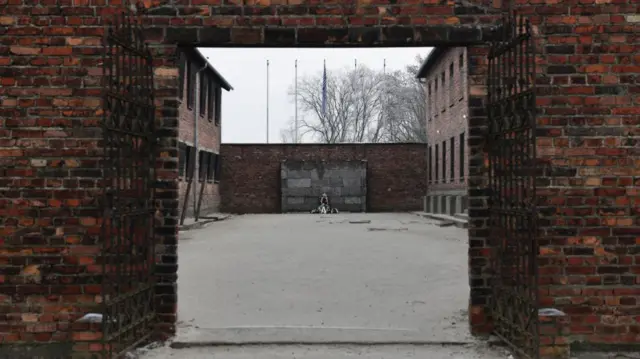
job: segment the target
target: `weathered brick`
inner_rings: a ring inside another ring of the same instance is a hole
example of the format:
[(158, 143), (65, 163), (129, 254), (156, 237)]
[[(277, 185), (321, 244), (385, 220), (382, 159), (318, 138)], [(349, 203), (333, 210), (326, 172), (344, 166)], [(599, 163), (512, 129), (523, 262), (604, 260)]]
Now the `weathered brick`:
[(309, 145), (294, 146), (290, 145), (225, 145), (221, 146), (222, 164), (222, 176), (220, 184), (222, 212), (239, 213), (280, 213), (281, 198), (280, 193), (280, 161), (285, 160), (319, 160), (327, 157), (333, 160), (367, 160), (367, 175), (369, 179), (367, 185), (367, 202), (369, 211), (407, 211), (420, 210), (422, 206), (422, 197), (426, 190), (426, 146), (422, 144)]
[[(571, 4), (560, 1), (553, 5), (521, 0), (513, 7), (528, 16), (535, 28), (538, 56), (538, 160), (554, 167), (538, 176), (539, 199), (549, 195), (553, 203), (540, 205), (540, 240), (555, 243), (563, 268), (598, 268), (612, 262), (636, 274), (626, 255), (636, 250), (640, 201), (637, 179), (631, 185), (628, 178), (639, 178), (638, 127), (640, 92), (637, 82), (640, 71), (637, 5), (631, 0), (595, 0), (588, 4)], [(121, 4), (83, 1), (53, 6), (50, 1), (5, 0), (0, 22), (3, 39), (0, 49), (0, 73), (8, 68), (20, 68), (21, 75), (1, 75), (0, 144), (2, 170), (3, 196), (11, 201), (0, 199), (0, 208), (13, 214), (0, 224), (0, 239), (23, 249), (23, 243), (56, 243), (56, 228), (64, 226), (71, 250), (77, 246), (76, 237), (84, 243), (98, 244), (99, 224), (83, 228), (78, 219), (97, 216), (82, 215), (84, 210), (95, 210), (96, 178), (69, 178), (71, 172), (55, 163), (55, 159), (79, 159), (79, 169), (95, 170), (95, 163), (83, 162), (86, 157), (100, 154), (78, 137), (95, 135), (92, 131), (77, 131), (72, 128), (96, 126), (100, 120), (100, 98), (85, 91), (100, 90), (99, 74), (86, 69), (99, 66), (103, 15), (114, 13)], [(471, 94), (469, 101), (470, 191), (470, 245), (479, 251), (470, 268), (474, 308), (485, 314), (489, 281), (485, 255), (487, 231), (483, 145), (486, 121), (483, 89), (487, 47), (479, 43), (495, 36), (491, 29), (498, 17), (488, 8), (496, 4), (483, 0), (464, 6), (424, 0), (419, 7), (413, 0), (385, 1), (268, 1), (178, 0), (172, 3), (153, 0), (143, 2), (150, 11), (142, 17), (153, 29), (150, 39), (157, 65), (175, 68), (174, 44), (292, 45), (291, 29), (296, 29), (298, 45), (323, 46), (328, 44), (431, 45), (469, 45), (470, 76)], [(549, 295), (552, 303), (565, 308), (576, 329), (571, 340), (605, 343), (634, 342), (636, 336), (610, 332), (637, 333), (638, 329), (626, 315), (616, 324), (601, 325), (608, 312), (624, 311), (640, 298), (640, 293), (632, 292), (625, 298), (603, 301), (600, 297), (635, 287), (634, 276), (602, 274), (559, 275), (550, 263), (541, 263), (541, 290), (550, 292), (568, 284), (583, 290), (579, 292)], [(175, 274), (178, 196), (178, 178), (176, 168), (177, 107), (174, 103), (177, 81), (171, 78), (157, 78), (161, 152), (167, 155), (158, 159), (158, 208), (159, 264)], [(158, 290), (159, 330), (175, 331), (175, 277), (162, 274)], [(0, 334), (1, 342), (63, 340), (58, 333), (28, 333), (20, 318), (27, 310), (11, 318), (11, 325), (22, 333)], [(474, 332), (490, 330), (489, 316), (472, 313)], [(567, 237), (592, 236), (607, 249), (590, 244), (570, 244)], [(40, 287), (26, 287), (21, 300), (38, 300)], [(83, 284), (67, 284), (71, 293), (82, 293)], [(14, 256), (26, 263), (35, 259), (27, 252)], [(72, 297), (55, 297), (68, 307), (74, 303)], [(618, 186), (626, 189), (624, 194), (602, 190)], [(372, 28), (365, 32), (347, 30), (346, 26)], [(580, 206), (596, 208), (595, 212), (585, 216)], [(31, 159), (52, 158), (44, 167)], [(588, 131), (567, 130), (569, 126), (595, 128)], [(60, 194), (61, 189), (79, 189), (78, 193)], [(16, 286), (5, 285), (6, 293), (17, 292)], [(69, 118), (81, 118), (87, 122), (64, 122)], [(611, 177), (622, 178), (618, 184), (611, 184)], [(78, 101), (78, 97), (91, 97), (90, 101)], [(592, 285), (603, 289), (589, 292)], [(279, 25), (289, 30), (274, 30)], [(77, 346), (89, 350), (90, 345)]]

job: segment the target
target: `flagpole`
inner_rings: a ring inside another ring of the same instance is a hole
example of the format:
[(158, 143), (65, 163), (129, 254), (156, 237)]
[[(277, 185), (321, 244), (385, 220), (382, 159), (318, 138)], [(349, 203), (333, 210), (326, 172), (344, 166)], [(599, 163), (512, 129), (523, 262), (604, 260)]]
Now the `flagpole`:
[(383, 124), (386, 117), (387, 112), (386, 114), (387, 106), (386, 108), (387, 102), (387, 88), (386, 84), (387, 80), (386, 75), (386, 59), (387, 58), (383, 59), (383, 82), (384, 94), (382, 102), (382, 113), (381, 120)]
[(267, 60), (266, 63), (266, 142), (268, 145), (269, 141), (269, 60)]
[(322, 114), (323, 118), (326, 117), (326, 80), (327, 82), (326, 75), (326, 58), (323, 62), (323, 69), (322, 90)]
[(299, 143), (299, 133), (298, 112), (298, 61), (296, 58), (295, 63), (295, 143)]

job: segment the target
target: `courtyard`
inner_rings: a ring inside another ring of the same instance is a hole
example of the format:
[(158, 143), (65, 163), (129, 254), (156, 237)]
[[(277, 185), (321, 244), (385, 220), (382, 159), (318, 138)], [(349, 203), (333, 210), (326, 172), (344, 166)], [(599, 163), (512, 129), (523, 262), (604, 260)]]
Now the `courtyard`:
[(179, 249), (178, 292), (178, 332), (172, 344), (175, 348), (164, 347), (145, 352), (144, 358), (204, 358), (223, 351), (225, 358), (263, 357), (267, 358), (374, 357), (393, 358), (418, 357), (443, 358), (507, 358), (503, 349), (490, 347), (470, 336), (467, 315), (469, 295), (467, 264), (467, 230), (450, 227), (439, 227), (435, 221), (407, 213), (354, 213), (331, 215), (292, 214), (288, 215), (244, 215), (213, 223), (204, 228), (182, 232)]

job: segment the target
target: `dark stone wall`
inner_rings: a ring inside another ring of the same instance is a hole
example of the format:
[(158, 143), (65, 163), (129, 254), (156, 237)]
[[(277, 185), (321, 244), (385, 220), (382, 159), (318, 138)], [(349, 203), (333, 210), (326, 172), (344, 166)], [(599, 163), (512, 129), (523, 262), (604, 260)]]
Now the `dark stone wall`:
[(325, 192), (329, 200), (329, 205), (341, 212), (365, 212), (367, 208), (367, 162), (362, 160), (340, 161), (326, 161), (322, 160), (308, 161), (282, 160), (281, 165), (281, 206), (282, 212), (308, 212), (318, 207), (321, 195)]
[(367, 161), (367, 211), (379, 212), (384, 211), (407, 211), (420, 210), (422, 206), (422, 198), (426, 192), (426, 144), (342, 144), (338, 145), (306, 144), (299, 145), (279, 144), (270, 145), (262, 144), (223, 144), (221, 148), (222, 168), (220, 188), (221, 192), (221, 211), (231, 213), (281, 213), (281, 161), (351, 161), (358, 160)]

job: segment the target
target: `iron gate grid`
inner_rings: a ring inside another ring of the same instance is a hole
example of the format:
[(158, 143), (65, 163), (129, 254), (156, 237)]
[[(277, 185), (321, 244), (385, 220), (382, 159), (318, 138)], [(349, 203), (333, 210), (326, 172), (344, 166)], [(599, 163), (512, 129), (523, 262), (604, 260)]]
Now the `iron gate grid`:
[(536, 153), (535, 46), (530, 21), (510, 11), (499, 26), (500, 40), (491, 45), (489, 56), (488, 101), (489, 132), (488, 136), (489, 178), (490, 244), (493, 251), (491, 263), (493, 276), (491, 309), (495, 334), (512, 347), (518, 354), (532, 359), (539, 357), (538, 289), (538, 256), (536, 199)]
[(142, 29), (136, 16), (127, 11), (114, 16), (105, 29), (103, 61), (104, 96), (103, 129), (104, 167), (104, 210), (102, 230), (103, 249), (102, 254), (103, 278), (102, 291), (103, 319), (102, 323), (103, 357), (110, 358), (117, 356), (147, 339), (153, 331), (155, 317), (153, 268), (154, 264), (153, 202), (154, 158), (154, 123), (155, 117), (153, 73), (151, 52), (144, 41)]

